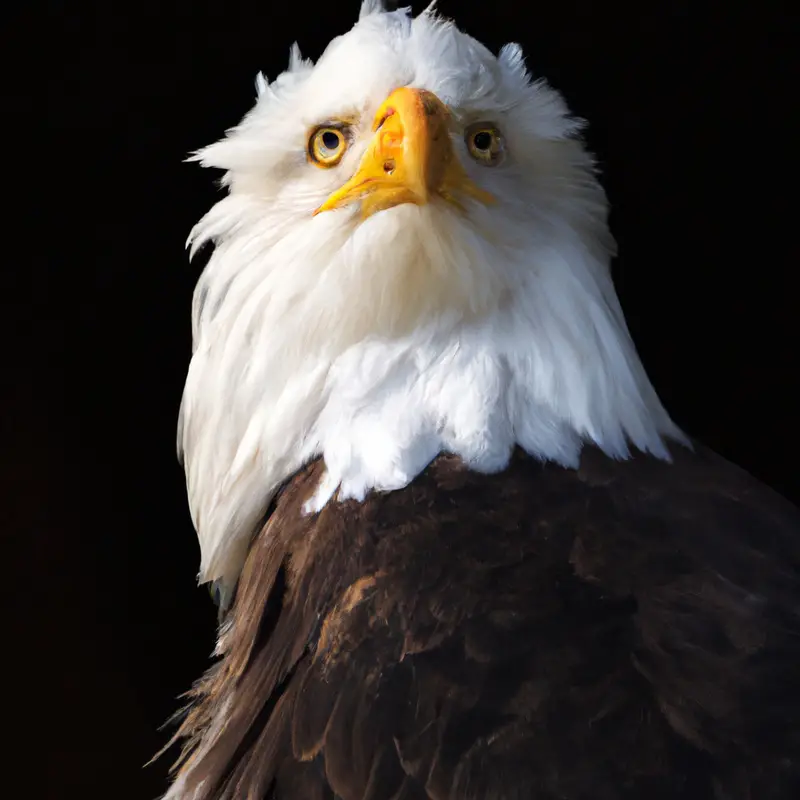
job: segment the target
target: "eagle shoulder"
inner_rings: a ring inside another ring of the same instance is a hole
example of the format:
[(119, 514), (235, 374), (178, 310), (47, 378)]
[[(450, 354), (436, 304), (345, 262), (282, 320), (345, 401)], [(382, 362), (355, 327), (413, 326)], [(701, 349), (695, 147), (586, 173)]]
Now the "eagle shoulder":
[(617, 462), (587, 448), (578, 471), (542, 463), (517, 451), (506, 471), (490, 476), (471, 472), (455, 456), (439, 456), (407, 489), (329, 505), (311, 518), (300, 511), (323, 474), (319, 461), (296, 476), (284, 490), (269, 521), (253, 543), (220, 644), (221, 660), (207, 679), (180, 735), (190, 737), (184, 785), (194, 798), (258, 797), (363, 800), (454, 798), (497, 800), (508, 798), (790, 798), (800, 787), (798, 734), (793, 731), (800, 705), (796, 664), (800, 662), (800, 512), (741, 471), (701, 448), (676, 452), (672, 465), (644, 456)]

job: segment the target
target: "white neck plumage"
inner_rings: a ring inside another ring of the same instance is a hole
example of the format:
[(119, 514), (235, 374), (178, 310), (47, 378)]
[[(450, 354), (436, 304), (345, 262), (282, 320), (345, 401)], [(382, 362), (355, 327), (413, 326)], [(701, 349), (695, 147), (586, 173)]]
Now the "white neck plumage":
[(313, 230), (273, 217), (273, 225), (264, 225), (264, 210), (232, 194), (214, 208), (193, 232), (196, 244), (213, 238), (218, 245), (197, 287), (194, 311), (195, 351), (188, 375), (181, 416), (180, 445), (184, 453), (190, 503), (201, 546), (200, 579), (235, 583), (251, 537), (278, 486), (312, 458), (323, 455), (328, 475), (307, 508), (315, 512), (333, 497), (362, 499), (370, 489), (396, 490), (405, 486), (440, 452), (456, 453), (476, 471), (502, 471), (516, 444), (537, 458), (575, 467), (584, 442), (592, 442), (613, 457), (626, 458), (630, 447), (668, 459), (664, 438), (684, 438), (662, 407), (633, 347), (608, 272), (609, 249), (598, 245), (597, 229), (554, 228), (548, 236), (500, 246), (491, 241), (514, 242), (515, 225), (508, 232), (481, 230), (480, 217), (465, 221), (435, 207), (402, 206), (359, 224), (338, 214), (320, 215)]

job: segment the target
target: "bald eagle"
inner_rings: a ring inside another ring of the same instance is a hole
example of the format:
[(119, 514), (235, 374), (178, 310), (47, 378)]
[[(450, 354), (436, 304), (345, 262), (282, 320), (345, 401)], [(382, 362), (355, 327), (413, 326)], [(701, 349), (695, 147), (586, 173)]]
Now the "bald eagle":
[(194, 688), (175, 737), (184, 745), (166, 800), (781, 800), (800, 797), (800, 512), (781, 497), (683, 434), (660, 403), (634, 348), (609, 273), (614, 244), (607, 227), (607, 203), (575, 121), (558, 93), (527, 73), (520, 47), (509, 43), (496, 56), (430, 8), (417, 16), (365, 0), (355, 27), (331, 42), (315, 66), (293, 48), (288, 70), (271, 83), (259, 75), (257, 104), (239, 125), (194, 158), (223, 172), (228, 192), (196, 226), (191, 246), (215, 245), (193, 297), (193, 351), (181, 409), (179, 441), (201, 553), (200, 580), (215, 587), (221, 616), (215, 664)]

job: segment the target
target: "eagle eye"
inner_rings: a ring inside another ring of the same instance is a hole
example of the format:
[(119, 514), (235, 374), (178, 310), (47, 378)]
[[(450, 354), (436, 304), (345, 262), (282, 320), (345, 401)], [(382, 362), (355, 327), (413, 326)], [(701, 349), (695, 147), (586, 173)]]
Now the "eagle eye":
[(309, 138), (308, 151), (309, 158), (317, 165), (323, 167), (332, 167), (339, 163), (347, 147), (347, 140), (342, 129), (331, 126), (322, 126), (314, 130)]
[(465, 134), (465, 140), (469, 154), (480, 163), (491, 166), (499, 164), (503, 159), (505, 152), (504, 140), (498, 129), (489, 123), (482, 122), (469, 126)]

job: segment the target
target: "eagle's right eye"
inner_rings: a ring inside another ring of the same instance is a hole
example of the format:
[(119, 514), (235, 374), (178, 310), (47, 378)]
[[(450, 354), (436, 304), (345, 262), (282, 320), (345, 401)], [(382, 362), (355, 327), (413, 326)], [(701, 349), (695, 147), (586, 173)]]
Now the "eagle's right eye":
[(323, 167), (331, 167), (339, 163), (347, 147), (347, 140), (343, 131), (339, 128), (328, 126), (324, 126), (314, 130), (309, 138), (308, 152), (309, 158), (317, 165)]

